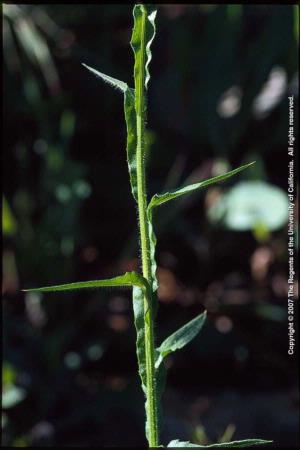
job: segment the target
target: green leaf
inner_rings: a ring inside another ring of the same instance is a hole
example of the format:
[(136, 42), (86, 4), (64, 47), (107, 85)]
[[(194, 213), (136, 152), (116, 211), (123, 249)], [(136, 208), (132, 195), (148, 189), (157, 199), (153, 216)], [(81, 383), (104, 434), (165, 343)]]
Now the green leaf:
[(150, 241), (150, 256), (151, 266), (152, 286), (152, 290), (153, 292), (157, 291), (158, 287), (158, 281), (156, 276), (157, 266), (155, 255), (156, 244), (157, 242), (156, 236), (154, 231), (153, 220), (153, 215), (152, 211), (154, 210), (148, 208), (147, 212), (148, 218), (148, 225)]
[[(150, 5), (144, 5), (140, 4), (135, 6), (133, 11), (134, 21), (134, 27), (131, 40), (131, 45), (134, 52), (135, 61), (134, 72), (135, 85), (137, 88), (135, 98), (135, 111), (146, 110), (144, 88), (147, 89), (147, 86), (150, 79), (149, 69), (149, 65), (152, 56), (150, 48), (156, 32), (155, 26), (156, 8)], [(158, 283), (156, 277), (156, 264), (154, 256), (155, 244), (150, 247), (150, 254), (152, 273), (152, 288), (153, 294), (158, 289)], [(155, 236), (153, 231), (151, 218), (149, 214), (148, 221), (150, 239), (155, 240)], [(155, 315), (157, 307), (156, 299), (154, 294), (153, 299), (154, 306), (153, 311)], [(146, 155), (144, 153), (144, 160), (146, 159)], [(142, 85), (144, 79), (144, 87)]]
[[(134, 27), (131, 40), (131, 45), (135, 56), (134, 77), (139, 80), (145, 78), (145, 87), (147, 90), (147, 86), (150, 79), (149, 66), (152, 56), (150, 48), (156, 32), (155, 25), (155, 19), (157, 11), (155, 7), (151, 5), (138, 4), (134, 6), (133, 12), (134, 20)], [(136, 102), (141, 101), (137, 93), (137, 95)], [(145, 72), (145, 77), (140, 75)], [(144, 54), (144, 49), (146, 49), (146, 54)]]
[(246, 439), (248, 440), (231, 441), (233, 442), (221, 443), (213, 444), (204, 446), (202, 445), (193, 444), (187, 441), (183, 442), (178, 440), (173, 440), (169, 443), (167, 447), (175, 448), (179, 447), (183, 447), (187, 448), (192, 447), (205, 448), (236, 448), (249, 447), (257, 445), (264, 445), (274, 442), (270, 440), (254, 439)]
[(173, 191), (167, 192), (163, 194), (155, 194), (152, 198), (148, 206), (149, 211), (150, 210), (157, 206), (186, 194), (190, 193), (201, 188), (203, 188), (215, 183), (223, 181), (254, 164), (254, 162), (247, 164), (242, 166), (227, 173), (208, 179), (198, 183), (179, 188)]
[(156, 367), (158, 368), (165, 357), (169, 354), (184, 347), (186, 345), (199, 333), (203, 326), (205, 322), (207, 314), (205, 310), (205, 312), (196, 317), (182, 327), (167, 338), (157, 349), (159, 355), (156, 361)]
[(115, 87), (120, 90), (124, 93), (128, 89), (128, 85), (126, 83), (109, 76), (103, 73), (92, 68), (84, 63), (82, 63), (83, 66), (99, 78), (100, 78), (105, 82), (106, 82), (112, 86)]
[(133, 197), (137, 202), (137, 185), (136, 162), (136, 146), (137, 144), (136, 127), (135, 96), (134, 89), (130, 88), (126, 83), (104, 74), (90, 67), (85, 64), (82, 65), (99, 78), (121, 91), (124, 95), (124, 109), (127, 131), (127, 143), (126, 147), (128, 168), (129, 171), (131, 188)]
[(2, 220), (2, 227), (4, 236), (8, 236), (13, 235), (16, 233), (17, 229), (17, 223), (15, 218), (13, 214), (5, 197), (3, 195), (3, 199)]
[(155, 194), (152, 198), (148, 206), (147, 215), (148, 213), (148, 222), (150, 241), (151, 275), (152, 273), (152, 288), (154, 293), (158, 289), (158, 284), (156, 274), (157, 266), (155, 258), (155, 252), (157, 239), (155, 233), (153, 223), (153, 211), (154, 207), (158, 206), (168, 201), (192, 192), (200, 188), (203, 188), (212, 184), (218, 182), (222, 181), (249, 167), (253, 164), (253, 162), (248, 164), (244, 165), (225, 174), (218, 176), (212, 178), (204, 181), (171, 191), (164, 194)]
[(140, 274), (136, 272), (127, 272), (123, 275), (119, 276), (109, 279), (89, 281), (77, 282), (59, 285), (37, 288), (22, 290), (28, 292), (32, 291), (47, 292), (53, 292), (74, 290), (90, 288), (113, 287), (128, 287), (126, 286), (135, 287), (139, 287), (142, 291), (148, 295), (150, 290), (149, 285), (146, 279)]
[(142, 385), (142, 389), (146, 395), (146, 369), (145, 346), (145, 341), (144, 318), (144, 304), (143, 297), (144, 299), (143, 291), (138, 287), (133, 287), (133, 302), (134, 320), (136, 331), (137, 336), (136, 345), (139, 373), (141, 379)]
[(130, 178), (130, 182), (132, 194), (137, 203), (138, 199), (137, 192), (137, 170), (136, 155), (137, 139), (136, 122), (135, 99), (135, 94), (134, 89), (129, 88), (125, 91), (124, 102), (124, 108), (125, 116), (127, 131), (127, 145), (126, 149), (127, 153), (127, 161)]
[[(141, 380), (142, 389), (145, 395), (147, 395), (147, 373), (146, 364), (145, 341), (144, 314), (145, 314), (144, 307), (144, 302), (143, 300), (144, 296), (142, 290), (137, 287), (133, 287), (133, 300), (134, 320), (136, 331), (137, 338), (136, 341), (136, 350), (137, 354), (138, 366), (139, 373)], [(166, 375), (166, 370), (162, 364), (156, 371), (157, 394), (158, 420), (160, 430), (162, 426), (162, 412), (161, 408), (160, 401), (163, 391), (165, 387)], [(146, 420), (146, 435), (148, 435), (148, 423)], [(147, 403), (147, 398), (145, 398), (145, 402)]]

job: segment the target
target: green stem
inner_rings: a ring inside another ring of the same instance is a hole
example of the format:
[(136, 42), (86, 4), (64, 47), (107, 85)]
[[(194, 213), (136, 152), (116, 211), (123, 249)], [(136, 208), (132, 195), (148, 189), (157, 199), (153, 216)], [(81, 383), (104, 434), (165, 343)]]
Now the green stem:
[[(145, 172), (145, 154), (144, 143), (146, 107), (145, 88), (145, 32), (146, 10), (143, 9), (141, 44), (139, 57), (140, 57), (141, 76), (136, 81), (135, 89), (136, 95), (137, 135), (137, 152), (136, 156), (137, 166), (137, 184), (138, 206), (140, 236), (141, 246), (142, 266), (143, 276), (149, 281), (150, 287), (152, 284), (150, 254), (150, 242), (147, 215), (147, 202)], [(146, 411), (148, 427), (148, 439), (150, 448), (159, 446), (157, 395), (156, 388), (156, 378), (155, 369), (153, 311), (152, 298), (144, 298), (144, 316), (145, 338), (146, 378), (147, 378), (146, 393)]]

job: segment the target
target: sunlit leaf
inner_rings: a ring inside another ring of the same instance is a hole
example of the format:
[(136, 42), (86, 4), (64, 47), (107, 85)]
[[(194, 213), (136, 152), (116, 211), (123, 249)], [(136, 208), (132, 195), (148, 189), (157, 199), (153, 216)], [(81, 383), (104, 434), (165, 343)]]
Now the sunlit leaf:
[(124, 93), (128, 88), (128, 86), (126, 83), (109, 76), (103, 73), (92, 68), (84, 63), (81, 64), (99, 78), (100, 78), (105, 82), (106, 82), (112, 86), (120, 90)]
[(34, 291), (45, 292), (51, 292), (66, 291), (83, 289), (90, 288), (113, 287), (131, 287), (135, 286), (140, 288), (143, 292), (149, 294), (149, 285), (146, 279), (140, 274), (136, 272), (127, 272), (123, 275), (119, 276), (109, 279), (77, 282), (59, 285), (37, 288), (22, 290), (28, 292)]
[[(133, 12), (134, 20), (134, 27), (131, 40), (131, 45), (134, 52), (135, 58), (134, 75), (135, 79), (140, 80), (145, 79), (145, 87), (147, 90), (147, 86), (150, 79), (149, 69), (149, 65), (152, 56), (150, 48), (155, 35), (155, 19), (157, 11), (153, 5), (148, 5), (139, 4), (134, 6)], [(136, 102), (141, 101), (137, 93)], [(135, 84), (138, 85), (139, 81)]]
[(156, 361), (156, 367), (158, 367), (163, 359), (164, 358), (171, 353), (176, 351), (182, 348), (186, 345), (199, 333), (203, 326), (205, 322), (207, 314), (205, 310), (205, 312), (196, 317), (182, 327), (167, 338), (157, 349), (159, 353), (159, 357)]
[(158, 287), (157, 277), (156, 276), (157, 264), (155, 258), (155, 252), (157, 239), (155, 233), (153, 223), (153, 211), (155, 207), (181, 196), (188, 194), (194, 191), (199, 189), (204, 188), (212, 184), (226, 180), (226, 179), (251, 166), (254, 163), (250, 163), (242, 166), (229, 172), (198, 183), (194, 184), (181, 188), (162, 194), (155, 194), (152, 198), (148, 206), (148, 222), (150, 241), (151, 272), (152, 276), (152, 282), (153, 290), (156, 291)]
[(157, 265), (155, 256), (155, 252), (157, 240), (156, 237), (153, 224), (153, 216), (152, 209), (148, 209), (147, 213), (148, 217), (148, 226), (150, 242), (150, 254), (151, 266), (152, 286), (153, 292), (157, 291), (158, 287), (158, 282), (156, 274), (157, 269)]
[(146, 377), (146, 370), (145, 347), (145, 341), (144, 318), (144, 306), (143, 297), (144, 299), (143, 291), (138, 287), (133, 287), (133, 301), (134, 319), (136, 330), (137, 337), (136, 344), (139, 374), (141, 379), (142, 385), (142, 389), (146, 395), (146, 386), (147, 382)]
[(229, 178), (243, 170), (244, 170), (254, 164), (254, 162), (250, 163), (242, 166), (227, 173), (205, 180), (204, 181), (187, 186), (162, 194), (155, 194), (152, 198), (149, 204), (148, 208), (151, 209), (164, 203), (179, 197), (216, 183), (221, 182)]
[(192, 447), (205, 448), (238, 448), (249, 447), (259, 445), (265, 445), (269, 443), (270, 443), (274, 442), (269, 440), (255, 439), (245, 439), (247, 440), (242, 440), (223, 443), (219, 443), (207, 445), (203, 446), (204, 445), (193, 444), (187, 441), (172, 440), (168, 445), (167, 447), (173, 448), (182, 447), (188, 448)]

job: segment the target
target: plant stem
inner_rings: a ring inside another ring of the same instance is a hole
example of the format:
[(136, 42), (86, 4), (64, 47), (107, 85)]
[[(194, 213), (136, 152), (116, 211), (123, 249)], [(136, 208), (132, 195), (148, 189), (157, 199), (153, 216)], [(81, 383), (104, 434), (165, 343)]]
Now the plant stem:
[[(136, 81), (135, 89), (136, 95), (137, 135), (137, 152), (136, 156), (137, 166), (137, 185), (138, 207), (141, 250), (143, 276), (148, 280), (151, 287), (152, 285), (150, 251), (150, 242), (147, 218), (147, 198), (146, 191), (144, 145), (146, 105), (145, 90), (145, 54), (146, 50), (145, 43), (145, 31), (146, 11), (143, 7), (142, 31), (140, 53), (139, 55), (140, 59), (141, 75)], [(146, 378), (147, 378), (146, 393), (146, 412), (148, 428), (148, 439), (150, 448), (159, 446), (158, 425), (156, 379), (155, 369), (153, 311), (152, 298), (144, 298), (144, 316), (145, 338)]]

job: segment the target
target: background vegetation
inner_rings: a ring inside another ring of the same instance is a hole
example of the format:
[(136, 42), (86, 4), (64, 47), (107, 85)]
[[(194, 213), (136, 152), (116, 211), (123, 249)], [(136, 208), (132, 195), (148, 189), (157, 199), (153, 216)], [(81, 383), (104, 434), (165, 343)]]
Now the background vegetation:
[[(209, 312), (209, 322), (202, 333), (186, 350), (171, 358), (167, 388), (163, 401), (166, 416), (163, 442), (175, 437), (206, 443), (220, 439), (226, 430), (227, 438), (261, 437), (274, 440), (278, 447), (297, 446), (298, 398), (296, 360), (288, 356), (286, 308), (287, 282), (286, 226), (287, 140), (288, 95), (297, 95), (298, 44), (296, 7), (263, 5), (162, 5), (158, 12), (158, 33), (153, 45), (147, 141), (149, 194), (211, 176), (255, 159), (256, 165), (233, 180), (165, 207), (158, 229), (159, 329), (160, 340), (206, 308)], [(3, 445), (15, 446), (133, 446), (144, 445), (143, 398), (136, 373), (135, 336), (129, 291), (115, 291), (46, 295), (19, 292), (22, 288), (115, 276), (127, 270), (138, 270), (135, 222), (136, 211), (130, 192), (125, 154), (125, 131), (122, 97), (86, 72), (81, 61), (133, 85), (132, 71), (133, 55), (129, 46), (132, 24), (131, 5), (73, 5), (3, 5), (4, 69), (3, 326)]]

